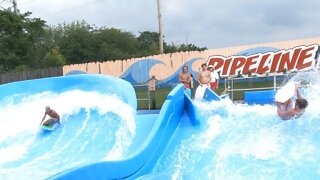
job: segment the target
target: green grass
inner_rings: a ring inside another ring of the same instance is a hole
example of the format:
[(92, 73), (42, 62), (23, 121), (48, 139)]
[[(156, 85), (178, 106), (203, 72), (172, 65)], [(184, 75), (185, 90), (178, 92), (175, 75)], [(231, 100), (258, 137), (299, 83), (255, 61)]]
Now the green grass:
[[(156, 91), (155, 95), (156, 105), (156, 109), (160, 109), (162, 105), (166, 99), (168, 94), (171, 92), (172, 88), (157, 88)], [(141, 99), (147, 99), (148, 97), (148, 91), (145, 89), (141, 90), (136, 90), (136, 93), (137, 99), (143, 98)], [(138, 109), (148, 109), (148, 103), (150, 102), (143, 100), (145, 101), (138, 101)]]
[[(236, 89), (245, 89), (250, 87), (252, 88), (271, 87), (273, 86), (273, 81), (262, 81), (260, 82), (252, 82), (252, 84), (249, 83), (251, 82), (234, 82), (233, 86), (235, 90)], [(168, 94), (171, 92), (172, 88), (157, 88), (156, 91), (156, 109), (160, 109), (163, 103), (166, 99)], [(146, 88), (142, 89), (136, 90), (136, 93), (137, 99), (142, 98), (147, 99), (148, 97), (148, 92)], [(244, 91), (235, 91), (233, 95), (233, 99), (236, 100), (243, 100), (243, 97)], [(138, 109), (148, 109), (148, 101), (138, 101)], [(225, 88), (224, 83), (220, 83), (219, 88), (215, 91), (219, 96), (221, 93)], [(196, 87), (192, 89), (192, 95), (193, 93), (193, 96), (197, 86), (194, 86)], [(231, 95), (229, 91), (230, 97)]]

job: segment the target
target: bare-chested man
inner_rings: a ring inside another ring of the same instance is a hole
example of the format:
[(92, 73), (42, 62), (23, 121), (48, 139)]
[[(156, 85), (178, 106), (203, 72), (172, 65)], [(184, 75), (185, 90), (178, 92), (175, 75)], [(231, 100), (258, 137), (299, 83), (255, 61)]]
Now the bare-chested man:
[[(50, 126), (54, 124), (55, 121), (59, 122), (57, 123), (60, 124), (60, 118), (59, 114), (54, 110), (49, 108), (51, 107), (47, 106), (45, 108), (45, 113), (43, 118), (40, 124), (43, 123), (41, 124), (48, 126), (46, 125), (50, 125)], [(47, 114), (48, 115), (51, 117), (47, 120), (45, 122), (44, 120)]]
[(210, 71), (207, 70), (207, 65), (204, 63), (201, 65), (202, 71), (199, 72), (198, 77), (199, 86), (197, 88), (195, 95), (195, 99), (202, 99), (205, 92), (206, 88), (210, 88), (210, 83), (211, 79), (210, 75)]
[(210, 80), (211, 82), (210, 72), (207, 68), (207, 65), (204, 63), (201, 65), (202, 71), (199, 72), (198, 79), (199, 85), (205, 85), (209, 87), (210, 87)]
[(183, 66), (182, 68), (182, 72), (183, 73), (179, 74), (179, 82), (184, 84), (185, 93), (190, 97), (191, 97), (191, 91), (190, 87), (191, 79), (191, 75), (192, 74), (188, 73), (188, 68), (187, 66)]

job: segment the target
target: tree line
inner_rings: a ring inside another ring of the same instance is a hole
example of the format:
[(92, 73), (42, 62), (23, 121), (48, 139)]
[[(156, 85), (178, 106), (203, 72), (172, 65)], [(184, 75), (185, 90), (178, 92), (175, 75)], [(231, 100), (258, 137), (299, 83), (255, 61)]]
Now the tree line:
[[(39, 18), (30, 18), (31, 13), (15, 13), (5, 9), (0, 11), (0, 73), (15, 71), (19, 71), (37, 69), (73, 64), (101, 61), (118, 60), (159, 54), (159, 33), (147, 31), (141, 32), (136, 36), (132, 33), (115, 28), (97, 27), (91, 25), (84, 21), (77, 21), (72, 23), (53, 26), (48, 25), (45, 21)], [(176, 45), (164, 43), (164, 53), (171, 53), (181, 51), (198, 51), (205, 50), (205, 47), (200, 48), (192, 44), (186, 44)]]

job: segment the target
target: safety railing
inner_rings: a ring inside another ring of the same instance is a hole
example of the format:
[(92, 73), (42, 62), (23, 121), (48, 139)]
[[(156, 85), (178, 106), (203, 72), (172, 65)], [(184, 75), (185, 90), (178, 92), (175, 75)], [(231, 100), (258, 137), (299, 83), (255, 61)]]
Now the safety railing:
[(148, 110), (153, 109), (157, 109), (161, 105), (166, 98), (168, 94), (178, 83), (176, 83), (164, 82), (156, 79), (155, 91), (150, 92), (150, 85), (148, 81), (140, 84), (133, 84), (133, 86), (136, 92), (137, 100), (138, 104), (138, 108), (142, 109), (146, 109), (147, 108)]
[[(279, 88), (286, 82), (291, 78), (296, 75), (298, 74), (296, 73), (287, 73), (289, 74), (284, 73), (284, 74), (271, 75), (258, 77), (259, 76), (245, 77), (233, 77), (225, 78), (224, 81), (225, 88), (229, 87), (228, 92), (229, 90), (231, 100), (234, 100), (234, 94), (237, 92), (253, 91), (266, 90), (275, 90)], [(235, 84), (241, 84), (248, 83), (247, 87), (243, 88), (236, 88)], [(259, 82), (270, 82), (268, 83), (262, 83), (257, 87), (253, 87), (254, 83), (258, 83)], [(300, 75), (303, 75), (305, 73), (310, 73), (308, 72), (299, 72)]]
[[(152, 109), (151, 108), (151, 101), (149, 88), (149, 84), (134, 84), (133, 86), (135, 90), (137, 95), (137, 99), (138, 103), (142, 102), (143, 101), (147, 101), (148, 105), (148, 110)], [(146, 95), (148, 96), (145, 96)]]

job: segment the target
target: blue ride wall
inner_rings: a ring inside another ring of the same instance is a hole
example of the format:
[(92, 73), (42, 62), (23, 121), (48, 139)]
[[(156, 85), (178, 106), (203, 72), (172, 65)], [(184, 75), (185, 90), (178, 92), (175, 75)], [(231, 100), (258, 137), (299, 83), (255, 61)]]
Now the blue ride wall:
[(263, 91), (259, 91), (249, 92), (251, 91), (244, 92), (244, 99), (245, 103), (250, 104), (248, 105), (259, 104), (261, 105), (266, 104), (272, 104), (274, 103), (274, 99), (276, 91), (274, 90), (265, 90)]
[(130, 105), (135, 109), (137, 108), (137, 101), (134, 89), (130, 83), (126, 81), (119, 81), (119, 78), (110, 76), (100, 75), (96, 75), (82, 74), (84, 75), (63, 76), (59, 77), (47, 78), (17, 82), (5, 84), (0, 86), (0, 99), (1, 99), (9, 95), (18, 94), (34, 94), (43, 92), (47, 91), (51, 91), (59, 93), (66, 91), (74, 90), (81, 89), (79, 90), (89, 91), (108, 92), (117, 95), (121, 100)]

